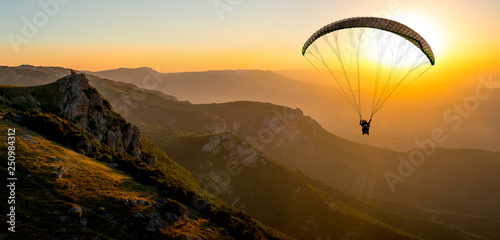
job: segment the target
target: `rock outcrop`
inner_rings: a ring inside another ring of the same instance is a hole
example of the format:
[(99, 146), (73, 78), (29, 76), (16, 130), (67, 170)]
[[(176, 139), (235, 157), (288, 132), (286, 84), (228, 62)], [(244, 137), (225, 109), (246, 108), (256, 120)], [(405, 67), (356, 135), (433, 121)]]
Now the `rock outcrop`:
[(57, 114), (92, 133), (98, 140), (104, 143), (109, 147), (123, 153), (126, 152), (137, 158), (146, 158), (142, 153), (142, 143), (139, 129), (125, 121), (121, 116), (113, 111), (109, 103), (103, 99), (96, 89), (89, 85), (88, 79), (82, 74), (72, 74), (57, 81), (57, 90), (61, 96), (55, 105), (59, 112)]
[(8, 96), (0, 96), (0, 102), (5, 103), (10, 103), (15, 106), (23, 106), (53, 113), (79, 126), (93, 134), (97, 140), (103, 143), (109, 147), (123, 153), (127, 153), (136, 158), (142, 159), (150, 166), (154, 168), (156, 165), (156, 160), (153, 156), (143, 153), (142, 148), (141, 134), (138, 128), (130, 124), (120, 115), (113, 111), (109, 101), (105, 100), (97, 90), (89, 84), (89, 81), (84, 74), (77, 74), (73, 70), (70, 75), (62, 78), (51, 84), (34, 87), (27, 87), (23, 94), (10, 97)]

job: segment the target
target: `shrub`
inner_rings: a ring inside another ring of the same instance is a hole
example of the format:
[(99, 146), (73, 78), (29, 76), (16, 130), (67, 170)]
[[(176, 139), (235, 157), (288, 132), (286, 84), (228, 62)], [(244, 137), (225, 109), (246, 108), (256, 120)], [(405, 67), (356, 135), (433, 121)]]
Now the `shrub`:
[(89, 86), (89, 87), (83, 90), (83, 91), (89, 100), (94, 94), (98, 93), (97, 89), (91, 86)]
[(96, 104), (95, 109), (100, 112), (104, 112), (104, 107), (101, 105), (97, 105)]
[(113, 160), (113, 159), (112, 155), (105, 153), (100, 155), (96, 158), (96, 159), (103, 162), (112, 162)]
[(109, 109), (109, 110), (113, 110), (113, 109), (110, 102), (109, 101), (109, 100), (103, 98), (103, 106)]
[[(92, 135), (82, 128), (62, 119), (55, 115), (50, 113), (42, 113), (39, 111), (34, 109), (30, 109), (26, 111), (18, 111), (18, 113), (21, 117), (21, 124), (54, 140), (72, 148), (77, 151), (83, 150), (87, 153), (89, 149), (92, 149), (92, 145), (100, 145), (97, 140), (89, 138)], [(10, 118), (14, 119), (13, 114)]]

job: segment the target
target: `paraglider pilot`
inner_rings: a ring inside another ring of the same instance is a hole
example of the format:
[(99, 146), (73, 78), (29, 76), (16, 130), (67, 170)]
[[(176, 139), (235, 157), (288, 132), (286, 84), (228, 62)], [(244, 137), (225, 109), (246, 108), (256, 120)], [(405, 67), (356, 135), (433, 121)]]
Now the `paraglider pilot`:
[(362, 135), (366, 135), (365, 134), (369, 135), (369, 130), (370, 124), (372, 120), (371, 117), (369, 121), (363, 120), (365, 119), (360, 119), (360, 124), (362, 127)]

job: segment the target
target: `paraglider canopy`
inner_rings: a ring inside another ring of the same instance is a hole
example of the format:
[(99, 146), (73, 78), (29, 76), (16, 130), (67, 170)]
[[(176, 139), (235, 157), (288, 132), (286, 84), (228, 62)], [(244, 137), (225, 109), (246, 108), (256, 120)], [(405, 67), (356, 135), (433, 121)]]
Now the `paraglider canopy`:
[(302, 55), (304, 55), (308, 47), (317, 39), (328, 33), (338, 30), (349, 28), (362, 28), (362, 27), (378, 29), (394, 33), (406, 39), (412, 43), (422, 51), (427, 57), (432, 65), (436, 64), (435, 63), (435, 58), (431, 48), (424, 38), (422, 37), (416, 32), (407, 26), (398, 22), (391, 20), (383, 18), (373, 17), (355, 17), (351, 18), (340, 20), (327, 25), (320, 29), (311, 36), (305, 43), (302, 49)]
[[(363, 99), (372, 99), (370, 118), (383, 106), (407, 87), (435, 64), (435, 57), (431, 48), (427, 41), (415, 31), (406, 25), (389, 19), (374, 17), (354, 17), (333, 22), (319, 29), (309, 37), (302, 47), (302, 54), (327, 81), (333, 87), (338, 91), (355, 111), (362, 117), (362, 105), (362, 96), (371, 91), (370, 96)], [(376, 64), (371, 64), (363, 58), (363, 54), (371, 55), (367, 53), (373, 53)], [(371, 47), (366, 46), (372, 43)]]

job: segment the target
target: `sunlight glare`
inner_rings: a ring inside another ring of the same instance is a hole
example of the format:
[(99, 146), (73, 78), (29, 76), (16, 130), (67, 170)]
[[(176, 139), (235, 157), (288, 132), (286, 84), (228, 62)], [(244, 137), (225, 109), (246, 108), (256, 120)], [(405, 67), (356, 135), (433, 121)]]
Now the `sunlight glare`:
[(445, 49), (445, 43), (446, 39), (445, 35), (444, 28), (440, 26), (439, 22), (435, 21), (435, 19), (431, 18), (426, 15), (422, 15), (422, 12), (417, 15), (413, 14), (406, 14), (402, 16), (395, 19), (394, 20), (406, 25), (415, 31), (425, 39), (429, 44), (436, 58), (436, 63), (438, 63), (440, 58), (444, 55)]

